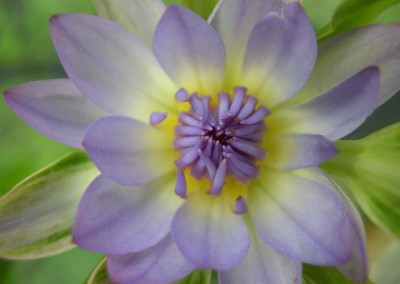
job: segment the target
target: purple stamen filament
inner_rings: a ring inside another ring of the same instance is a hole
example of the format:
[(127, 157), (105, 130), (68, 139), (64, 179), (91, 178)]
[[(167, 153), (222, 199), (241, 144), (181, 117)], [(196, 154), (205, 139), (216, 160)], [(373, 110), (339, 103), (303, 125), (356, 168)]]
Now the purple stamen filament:
[[(175, 136), (174, 147), (181, 152), (181, 156), (176, 162), (179, 171), (179, 175), (183, 175), (183, 171), (187, 168), (191, 168), (191, 173), (197, 180), (204, 176), (211, 181), (210, 194), (215, 195), (220, 195), (226, 176), (232, 176), (241, 181), (247, 183), (258, 175), (259, 169), (256, 162), (265, 158), (266, 151), (260, 147), (266, 126), (263, 120), (269, 114), (269, 110), (264, 106), (257, 107), (257, 98), (247, 94), (247, 89), (242, 87), (236, 87), (232, 98), (226, 93), (218, 93), (218, 107), (210, 107), (210, 96), (189, 95), (182, 89), (177, 92), (177, 100), (188, 103), (192, 106), (188, 112), (182, 112), (178, 119), (181, 124), (175, 127)], [(180, 176), (179, 196), (183, 196), (182, 189), (184, 176)], [(242, 197), (239, 203), (243, 204)], [(244, 210), (239, 208), (239, 212)]]

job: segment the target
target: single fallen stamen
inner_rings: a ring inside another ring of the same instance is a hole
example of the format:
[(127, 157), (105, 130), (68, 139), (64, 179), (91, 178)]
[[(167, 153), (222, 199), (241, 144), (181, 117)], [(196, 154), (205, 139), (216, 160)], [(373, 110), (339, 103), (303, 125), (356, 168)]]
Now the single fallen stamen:
[(248, 209), (247, 204), (245, 200), (242, 196), (238, 196), (236, 199), (235, 204), (235, 213), (238, 214), (242, 214), (246, 213)]
[(181, 88), (183, 89), (178, 90), (178, 91), (175, 95), (176, 99), (181, 102), (188, 102), (190, 98), (189, 94), (188, 93), (185, 89)]
[(165, 113), (156, 112), (152, 112), (150, 116), (149, 121), (152, 126), (159, 124), (165, 120), (168, 114), (169, 113), (163, 112)]
[(186, 198), (187, 196), (187, 184), (186, 179), (183, 172), (180, 170), (178, 170), (177, 173), (175, 191), (175, 193), (179, 196), (183, 198)]

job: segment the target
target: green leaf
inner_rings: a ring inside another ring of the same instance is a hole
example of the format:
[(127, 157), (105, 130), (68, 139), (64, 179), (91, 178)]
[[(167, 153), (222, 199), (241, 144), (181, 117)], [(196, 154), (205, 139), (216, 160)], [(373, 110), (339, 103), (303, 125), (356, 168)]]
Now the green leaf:
[[(79, 248), (75, 248), (67, 252), (51, 257), (33, 260), (15, 261), (0, 261), (0, 283), (5, 284), (69, 284), (82, 283), (82, 281), (99, 261), (104, 256), (89, 252)], [(1, 268), (5, 268), (2, 272)]]
[(395, 5), (400, 3), (400, 0), (344, 0), (335, 11), (333, 16), (331, 22), (328, 24), (318, 32), (318, 39), (321, 41), (325, 40), (337, 34), (354, 28), (373, 23), (373, 22), (381, 13)]
[(110, 283), (109, 279), (108, 278), (106, 263), (106, 257), (104, 257), (96, 266), (88, 277), (84, 283), (85, 284), (106, 284)]
[(341, 2), (341, 0), (318, 1), (314, 0), (302, 0), (301, 3), (307, 14), (316, 31), (320, 30), (323, 27), (329, 23), (332, 17), (334, 12)]
[(395, 241), (388, 246), (378, 258), (374, 259), (371, 266), (371, 277), (376, 283), (395, 284), (400, 283), (400, 271), (398, 268), (400, 261), (400, 241)]
[(51, 165), (29, 177), (16, 186), (0, 199), (0, 257), (12, 259), (35, 259), (54, 255), (68, 250), (74, 247), (71, 238), (71, 227), (77, 205), (84, 191), (91, 181), (99, 174), (84, 152), (75, 152), (62, 158)]
[(197, 14), (205, 19), (208, 19), (212, 12), (218, 2), (218, 0), (164, 0), (165, 4), (169, 5), (174, 4), (176, 4), (187, 8), (191, 10)]
[(382, 228), (400, 237), (400, 129), (400, 122), (374, 133), (360, 140), (347, 140), (337, 141), (336, 145), (339, 151), (338, 155), (330, 161), (322, 165), (322, 167), (328, 175), (334, 179), (349, 195), (354, 197), (359, 205), (372, 221)]
[(175, 284), (195, 284), (199, 283), (206, 284), (217, 284), (218, 282), (217, 273), (216, 271), (208, 270), (199, 270), (197, 269), (187, 276), (179, 281), (175, 282)]
[[(313, 266), (304, 264), (303, 267), (303, 284), (319, 284), (323, 283), (336, 284), (353, 284), (357, 283), (348, 279), (344, 276), (335, 268), (329, 267)], [(367, 284), (372, 284), (372, 282), (368, 280)]]

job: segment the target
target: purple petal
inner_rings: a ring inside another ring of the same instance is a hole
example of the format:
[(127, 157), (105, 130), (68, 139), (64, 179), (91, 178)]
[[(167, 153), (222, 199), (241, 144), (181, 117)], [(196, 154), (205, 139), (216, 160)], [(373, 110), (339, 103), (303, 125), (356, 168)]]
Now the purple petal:
[(254, 283), (277, 284), (281, 283), (302, 284), (302, 266), (301, 262), (289, 259), (277, 253), (267, 245), (263, 243), (255, 233), (252, 233), (250, 247), (248, 253), (241, 263), (232, 269), (227, 271), (222, 271), (218, 272), (219, 284), (233, 284)]
[(182, 278), (191, 272), (195, 267), (183, 257), (176, 245), (170, 234), (154, 246), (137, 253), (124, 255), (114, 255), (108, 256), (107, 269), (112, 282), (116, 284), (126, 284), (132, 283), (139, 284), (158, 284), (171, 283)]
[(309, 81), (296, 98), (305, 101), (317, 96), (328, 91), (354, 74), (370, 66), (377, 66), (380, 71), (380, 77), (379, 104), (383, 103), (393, 96), (400, 88), (400, 61), (398, 55), (400, 51), (400, 25), (398, 23), (389, 25), (376, 25), (363, 27), (343, 33), (328, 40), (324, 41), (319, 45), (317, 62)]
[(63, 66), (68, 76), (81, 92), (96, 104), (113, 114), (131, 116), (147, 123), (150, 113), (156, 110), (164, 110), (166, 106), (171, 108), (175, 107), (173, 98), (176, 88), (159, 65), (149, 49), (129, 32), (112, 22), (98, 17), (80, 14), (66, 14), (56, 16), (51, 19), (50, 26), (54, 44)]
[(246, 254), (249, 246), (249, 235), (245, 224), (240, 216), (231, 211), (228, 205), (222, 197), (214, 197), (201, 192), (196, 195), (191, 196), (187, 201), (177, 212), (174, 217), (172, 224), (172, 234), (179, 248), (185, 257), (200, 268), (208, 268), (220, 270), (230, 269), (239, 263)]
[(265, 161), (269, 166), (280, 169), (287, 170), (317, 166), (333, 158), (337, 154), (337, 150), (334, 144), (322, 136), (320, 135), (296, 134), (291, 134), (289, 135), (275, 135), (270, 137), (268, 141), (267, 149), (273, 149), (273, 151), (271, 150), (268, 157)]
[(250, 91), (261, 96), (263, 101), (266, 101), (268, 107), (272, 107), (284, 101), (293, 96), (302, 88), (309, 78), (315, 62), (317, 54), (317, 47), (314, 30), (307, 16), (298, 2), (285, 5), (282, 17), (276, 13), (269, 14), (258, 22), (251, 33), (244, 60), (242, 72), (246, 86), (251, 86)]
[(225, 69), (225, 49), (222, 41), (217, 32), (206, 22), (194, 13), (186, 9), (174, 5), (167, 8), (160, 21), (156, 29), (153, 39), (153, 49), (154, 53), (161, 65), (177, 85), (184, 87), (191, 92), (199, 92), (203, 94), (220, 92)]
[(28, 83), (5, 91), (5, 98), (10, 107), (28, 124), (36, 130), (53, 139), (64, 144), (77, 148), (82, 148), (82, 142), (84, 134), (88, 126), (97, 119), (106, 114), (82, 96), (73, 84), (67, 80), (60, 79), (58, 80), (40, 81)]
[(173, 149), (173, 137), (162, 131), (126, 117), (107, 117), (98, 120), (90, 126), (85, 135), (83, 144), (92, 160), (103, 174), (121, 184), (126, 185), (140, 185), (152, 180), (174, 169), (175, 165), (176, 154)]
[(129, 0), (120, 0), (116, 1), (108, 0), (94, 0), (93, 2), (98, 15), (103, 17), (108, 18), (124, 27), (131, 32), (150, 48), (152, 45), (152, 36), (158, 22), (166, 8), (162, 0), (154, 0), (150, 1), (146, 0), (137, 0), (133, 1)]
[(221, 35), (226, 48), (227, 58), (227, 70), (229, 70), (229, 75), (234, 82), (238, 82), (241, 67), (247, 43), (251, 32), (254, 26), (259, 19), (268, 13), (281, 10), (282, 6), (282, 0), (226, 0), (224, 1), (220, 1), (220, 5), (216, 9), (213, 14), (215, 14), (212, 20), (212, 24)]
[(73, 237), (76, 244), (89, 250), (109, 254), (123, 254), (142, 250), (154, 245), (167, 235), (169, 231), (173, 215), (182, 203), (182, 199), (174, 194), (175, 175), (171, 173), (147, 184), (137, 187), (128, 187), (122, 186), (110, 180), (104, 176), (100, 176), (91, 183), (81, 200), (73, 226)]
[(332, 183), (326, 175), (319, 169), (310, 169), (308, 172), (309, 178), (322, 184), (327, 188), (328, 188), (341, 199), (345, 202), (347, 208), (346, 214), (348, 215), (349, 229), (349, 233), (348, 238), (350, 239), (351, 247), (351, 255), (348, 261), (336, 267), (351, 280), (362, 283), (367, 282), (368, 278), (367, 252), (365, 230), (364, 231), (363, 221), (358, 211), (346, 195), (336, 187)]
[(249, 211), (252, 217), (256, 230), (264, 241), (278, 252), (290, 258), (316, 265), (338, 265), (347, 261), (351, 253), (350, 241), (348, 236), (349, 232), (347, 208), (344, 202), (328, 188), (322, 184), (299, 176), (303, 172), (307, 173), (306, 170), (288, 173), (269, 169), (269, 174), (264, 174), (262, 179), (249, 190)]
[(342, 272), (342, 273), (350, 279), (357, 282), (363, 283), (367, 282), (368, 278), (367, 250), (365, 232), (362, 219), (357, 210), (351, 203), (348, 199), (347, 201), (349, 212), (349, 219), (350, 227), (349, 232), (350, 236), (350, 241), (352, 245), (351, 251), (351, 255), (348, 261), (336, 267)]
[(294, 126), (296, 131), (300, 131), (304, 133), (319, 134), (333, 141), (337, 140), (350, 133), (361, 125), (365, 120), (377, 107), (379, 94), (379, 70), (375, 67), (369, 67), (358, 73), (326, 93), (314, 99), (313, 100), (290, 111), (296, 113), (302, 117), (297, 118)]

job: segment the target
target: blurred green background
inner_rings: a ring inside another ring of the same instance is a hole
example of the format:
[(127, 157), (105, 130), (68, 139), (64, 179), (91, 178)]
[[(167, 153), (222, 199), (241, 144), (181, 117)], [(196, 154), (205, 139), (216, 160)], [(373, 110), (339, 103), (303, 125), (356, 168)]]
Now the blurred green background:
[[(49, 32), (48, 21), (49, 17), (54, 14), (75, 12), (95, 14), (91, 1), (73, 0), (37, 0), (33, 1), (21, 0), (0, 0), (0, 91), (28, 81), (65, 77), (52, 45)], [(0, 99), (0, 195), (5, 193), (21, 180), (71, 150), (37, 133), (26, 125), (8, 108), (3, 99)], [(0, 283), (36, 283), (40, 284), (53, 283), (82, 283), (85, 278), (102, 256), (76, 249), (68, 253), (42, 260), (13, 262), (0, 260)], [(400, 98), (399, 93), (375, 113), (360, 130), (353, 134), (351, 138), (358, 138), (364, 136), (368, 133), (391, 123), (400, 121)], [(304, 0), (303, 3), (316, 29), (319, 30), (328, 23), (340, 0)], [(398, 265), (400, 246), (396, 245), (391, 250), (390, 261), (379, 257), (382, 252), (379, 246), (391, 238), (373, 227), (370, 231), (371, 258), (382, 267), (387, 267), (387, 262), (393, 263), (394, 258)], [(400, 5), (396, 5), (379, 16), (376, 22), (385, 23), (396, 21), (400, 23)], [(378, 279), (389, 276), (374, 266), (372, 270)], [(392, 276), (396, 280), (396, 275)]]

